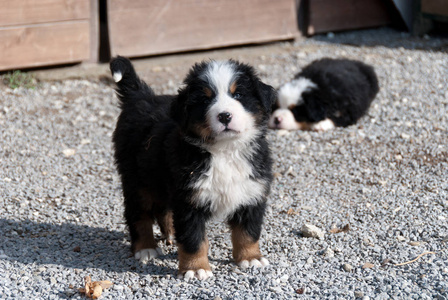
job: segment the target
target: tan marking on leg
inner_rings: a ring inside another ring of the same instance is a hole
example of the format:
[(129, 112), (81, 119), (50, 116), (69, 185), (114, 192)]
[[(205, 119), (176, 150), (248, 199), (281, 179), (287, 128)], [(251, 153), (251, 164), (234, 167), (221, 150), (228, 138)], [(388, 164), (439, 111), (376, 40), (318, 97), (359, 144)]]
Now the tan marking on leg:
[(189, 270), (198, 271), (196, 270), (203, 269), (206, 271), (211, 271), (211, 269), (208, 260), (208, 239), (204, 239), (206, 240), (200, 245), (199, 250), (195, 253), (188, 253), (183, 250), (183, 246), (180, 244), (178, 244), (178, 248), (179, 270), (179, 274), (183, 274)]
[(136, 230), (138, 234), (138, 237), (133, 246), (133, 250), (134, 254), (142, 249), (155, 248), (157, 247), (157, 244), (154, 238), (153, 229), (153, 225), (154, 221), (150, 218), (148, 217), (147, 219), (141, 220), (135, 223), (134, 225)]
[(259, 244), (258, 240), (254, 241), (252, 237), (250, 237), (244, 229), (238, 226), (232, 228), (233, 258), (237, 264), (243, 260), (251, 261), (253, 259), (259, 259), (262, 257), (261, 253), (259, 249)]
[(308, 131), (312, 129), (312, 124), (311, 124), (307, 122), (296, 122), (299, 130), (303, 130)]
[(155, 217), (157, 217), (157, 221), (160, 227), (162, 235), (164, 236), (167, 245), (172, 245), (174, 241), (173, 242), (174, 234), (173, 219), (173, 215), (171, 211), (166, 211), (162, 214), (160, 214)]
[(237, 82), (235, 80), (230, 86), (229, 90), (231, 94), (234, 94), (236, 90), (237, 86)]

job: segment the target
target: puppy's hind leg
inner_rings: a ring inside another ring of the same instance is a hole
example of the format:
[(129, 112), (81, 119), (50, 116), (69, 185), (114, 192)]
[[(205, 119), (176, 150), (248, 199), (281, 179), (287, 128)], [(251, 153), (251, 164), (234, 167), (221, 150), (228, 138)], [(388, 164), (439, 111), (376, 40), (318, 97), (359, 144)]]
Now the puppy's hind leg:
[(149, 260), (163, 254), (161, 249), (157, 247), (157, 243), (154, 237), (153, 229), (154, 219), (150, 210), (152, 207), (150, 200), (142, 193), (137, 194), (135, 193), (126, 193), (125, 189), (125, 217), (129, 228), (131, 239), (131, 247), (135, 258), (145, 264)]
[(164, 239), (166, 244), (169, 245), (173, 245), (175, 240), (174, 235), (173, 219), (173, 215), (171, 211), (167, 210), (163, 210), (165, 211), (159, 212), (156, 214), (157, 224), (158, 222), (162, 235), (162, 239)]

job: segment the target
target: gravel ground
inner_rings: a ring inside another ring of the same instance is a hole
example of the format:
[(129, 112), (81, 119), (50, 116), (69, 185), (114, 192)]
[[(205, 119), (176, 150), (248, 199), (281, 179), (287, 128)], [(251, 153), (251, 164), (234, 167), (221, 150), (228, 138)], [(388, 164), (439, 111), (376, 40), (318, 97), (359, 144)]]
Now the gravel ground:
[[(284, 135), (280, 132), (270, 131), (276, 174), (260, 247), (272, 264), (264, 269), (241, 270), (231, 263), (231, 249), (228, 229), (221, 223), (209, 223), (210, 257), (215, 276), (211, 280), (186, 282), (176, 279), (176, 248), (163, 246), (166, 256), (141, 266), (130, 256), (129, 239), (124, 222), (120, 183), (113, 164), (111, 138), (118, 112), (117, 103), (111, 83), (103, 81), (71, 80), (41, 83), (34, 89), (0, 87), (0, 299), (83, 299), (76, 289), (83, 286), (84, 276), (91, 275), (92, 280), (111, 280), (115, 285), (102, 293), (102, 299), (129, 299), (152, 298), (177, 299), (285, 299), (293, 298), (340, 299), (448, 299), (448, 88), (448, 40), (440, 37), (413, 38), (387, 28), (322, 36), (291, 43), (279, 43), (275, 52), (234, 57), (255, 65), (265, 81), (276, 87), (288, 80), (305, 65), (324, 56), (360, 59), (375, 66), (382, 87), (368, 114), (357, 125), (324, 133), (294, 132)], [(174, 93), (191, 63), (187, 62), (149, 69), (142, 74), (158, 92)], [(301, 235), (304, 223), (317, 226), (325, 235), (321, 238), (308, 238)], [(410, 264), (396, 265), (416, 258), (421, 254), (426, 254)]]

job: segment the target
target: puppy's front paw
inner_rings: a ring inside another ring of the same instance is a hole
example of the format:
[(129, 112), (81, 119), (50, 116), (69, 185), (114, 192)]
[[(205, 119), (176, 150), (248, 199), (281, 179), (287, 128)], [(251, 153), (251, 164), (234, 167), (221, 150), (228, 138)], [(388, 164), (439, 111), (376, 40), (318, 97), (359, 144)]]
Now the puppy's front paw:
[(189, 270), (184, 273), (186, 274), (179, 274), (178, 277), (179, 279), (183, 279), (187, 281), (192, 280), (190, 279), (196, 278), (200, 280), (205, 280), (211, 277), (213, 277), (213, 273), (209, 270), (199, 269), (195, 271), (193, 270)]
[(329, 119), (325, 119), (325, 120), (315, 123), (311, 125), (311, 128), (313, 131), (322, 132), (335, 128), (335, 125), (333, 121)]
[(240, 261), (238, 264), (239, 267), (245, 269), (251, 267), (258, 268), (262, 267), (267, 266), (269, 265), (269, 261), (266, 258), (262, 257), (259, 259), (245, 260)]
[(146, 263), (151, 259), (159, 257), (157, 256), (163, 255), (163, 251), (158, 247), (156, 248), (152, 248), (144, 249), (140, 250), (135, 253), (134, 257), (142, 263)]

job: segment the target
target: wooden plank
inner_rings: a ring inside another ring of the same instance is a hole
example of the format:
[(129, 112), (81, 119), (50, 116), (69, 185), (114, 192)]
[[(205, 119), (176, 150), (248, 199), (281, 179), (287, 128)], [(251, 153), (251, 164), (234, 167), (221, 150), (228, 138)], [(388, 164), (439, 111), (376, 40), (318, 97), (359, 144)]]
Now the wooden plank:
[(87, 20), (31, 26), (10, 27), (0, 28), (0, 70), (4, 70), (47, 65), (76, 62), (89, 59), (90, 38), (89, 33), (90, 28)]
[(421, 10), (423, 13), (427, 13), (437, 15), (448, 16), (448, 1), (446, 0), (421, 0)]
[(241, 0), (180, 0), (176, 1), (154, 0), (136, 0), (132, 1), (120, 0), (108, 0), (108, 19), (111, 55), (139, 56), (183, 51), (197, 49), (207, 49), (217, 47), (295, 38), (298, 34), (297, 27), (295, 0)]
[(382, 0), (309, 0), (309, 19), (308, 34), (311, 35), (318, 33), (341, 30), (362, 28), (387, 25), (391, 23), (391, 17), (388, 11), (387, 4)]
[(72, 20), (89, 19), (90, 17), (90, 0), (11, 0), (0, 0), (0, 26), (7, 26), (53, 22)]
[(89, 61), (95, 63), (99, 62), (99, 45), (100, 41), (99, 28), (99, 5), (98, 0), (90, 0), (90, 16), (89, 20), (90, 28), (90, 56)]

